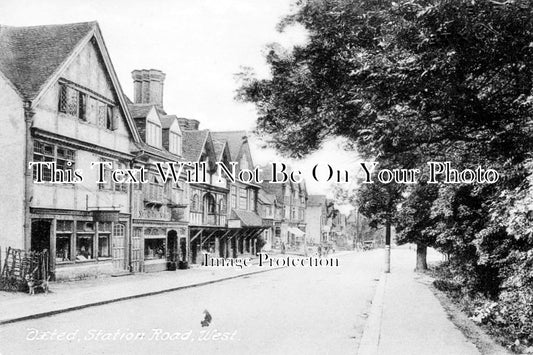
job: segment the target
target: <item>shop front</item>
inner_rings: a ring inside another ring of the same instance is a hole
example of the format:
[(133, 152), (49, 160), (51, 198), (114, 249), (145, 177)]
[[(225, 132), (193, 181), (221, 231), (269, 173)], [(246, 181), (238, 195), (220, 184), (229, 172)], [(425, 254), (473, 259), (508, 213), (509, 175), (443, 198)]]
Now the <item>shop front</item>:
[(82, 211), (43, 209), (31, 209), (31, 250), (41, 252), (45, 250), (49, 251), (50, 259), (50, 273), (52, 280), (73, 280), (94, 277), (104, 274), (123, 272), (127, 271), (127, 256), (124, 252), (127, 246), (127, 234), (129, 222), (129, 215), (120, 213), (116, 211)]

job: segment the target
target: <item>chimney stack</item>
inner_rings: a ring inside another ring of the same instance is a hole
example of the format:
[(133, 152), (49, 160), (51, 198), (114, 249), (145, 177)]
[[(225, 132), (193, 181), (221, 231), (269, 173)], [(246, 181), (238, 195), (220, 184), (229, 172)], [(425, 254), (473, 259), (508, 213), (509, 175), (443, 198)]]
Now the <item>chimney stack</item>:
[(154, 69), (144, 69), (142, 70), (136, 70), (132, 71), (132, 76), (134, 83), (134, 104), (154, 104), (163, 110), (163, 91), (165, 75), (162, 71)]
[(182, 130), (198, 130), (200, 122), (198, 120), (192, 119), (182, 118), (178, 118), (178, 122)]

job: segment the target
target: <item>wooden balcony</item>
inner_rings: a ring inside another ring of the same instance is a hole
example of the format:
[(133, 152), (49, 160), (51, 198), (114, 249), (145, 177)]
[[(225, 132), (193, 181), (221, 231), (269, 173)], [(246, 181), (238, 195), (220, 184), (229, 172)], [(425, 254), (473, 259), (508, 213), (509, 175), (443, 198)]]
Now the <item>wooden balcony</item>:
[(190, 225), (205, 226), (226, 226), (226, 215), (220, 214), (205, 214), (201, 212), (190, 212), (190, 219), (189, 221)]

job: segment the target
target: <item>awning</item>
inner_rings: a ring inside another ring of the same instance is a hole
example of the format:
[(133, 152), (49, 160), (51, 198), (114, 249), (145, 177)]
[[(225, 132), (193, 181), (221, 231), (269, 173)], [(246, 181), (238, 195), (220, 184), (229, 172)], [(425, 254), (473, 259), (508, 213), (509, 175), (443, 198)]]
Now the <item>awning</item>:
[(294, 234), (299, 237), (304, 236), (305, 234), (305, 232), (304, 232), (298, 228), (293, 227), (289, 227), (288, 230), (290, 233)]
[(231, 217), (228, 221), (228, 227), (233, 226), (234, 223), (237, 224), (236, 222), (231, 222), (236, 220), (240, 221), (240, 227), (263, 227), (262, 219), (259, 215), (254, 212), (239, 210), (233, 210), (231, 216)]

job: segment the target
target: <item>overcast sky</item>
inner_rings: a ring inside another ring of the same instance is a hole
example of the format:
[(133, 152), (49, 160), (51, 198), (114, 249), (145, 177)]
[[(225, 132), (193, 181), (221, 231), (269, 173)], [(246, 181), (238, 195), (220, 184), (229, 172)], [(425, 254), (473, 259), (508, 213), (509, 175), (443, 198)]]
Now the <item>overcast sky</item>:
[[(242, 66), (253, 67), (260, 76), (269, 75), (263, 55), (265, 45), (272, 42), (278, 42), (286, 46), (306, 40), (304, 30), (295, 29), (285, 34), (278, 33), (275, 28), (280, 19), (291, 11), (291, 0), (90, 0), (83, 1), (63, 0), (0, 0), (0, 24), (18, 26), (80, 22), (97, 20), (100, 26), (108, 49), (125, 93), (131, 97), (133, 92), (131, 74), (132, 69), (159, 69), (166, 73), (164, 100), (165, 109), (168, 113), (200, 120), (200, 127), (215, 130), (253, 130), (256, 117), (254, 105), (235, 102), (234, 98), (237, 85), (234, 76)], [(328, 162), (337, 167), (353, 167), (356, 163), (355, 153), (340, 152), (337, 143), (329, 143), (326, 149), (297, 164), (305, 173), (315, 164)], [(255, 149), (253, 153), (255, 162), (261, 164), (277, 158), (274, 152)], [(307, 177), (310, 193), (327, 193), (330, 185), (316, 183)]]

